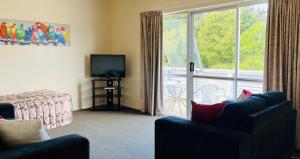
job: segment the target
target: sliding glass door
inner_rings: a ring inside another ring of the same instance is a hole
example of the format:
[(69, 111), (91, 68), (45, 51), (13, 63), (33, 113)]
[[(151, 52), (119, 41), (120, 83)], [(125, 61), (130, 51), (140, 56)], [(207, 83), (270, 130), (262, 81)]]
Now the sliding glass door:
[[(189, 117), (191, 109), (190, 101), (194, 100), (200, 103), (209, 104), (220, 102), (229, 99), (236, 99), (243, 89), (246, 89), (256, 93), (262, 92), (263, 71), (264, 61), (267, 4), (257, 4), (253, 5), (236, 6), (176, 14), (167, 15), (164, 19), (164, 84), (165, 88), (164, 103), (164, 108), (175, 107), (174, 109), (165, 109), (165, 114), (177, 115), (184, 117)], [(176, 110), (181, 104), (183, 113), (177, 114), (169, 110)], [(169, 91), (169, 84), (173, 82), (172, 88), (183, 88), (176, 91)], [(181, 92), (179, 96), (177, 93), (171, 94), (171, 92)], [(171, 76), (175, 78), (168, 78)]]
[(187, 107), (187, 57), (188, 53), (187, 51), (188, 45), (187, 41), (188, 35), (188, 13), (183, 13), (181, 14), (175, 14), (164, 16), (164, 20), (163, 37), (164, 37), (163, 44), (163, 61), (164, 91), (164, 99), (163, 104), (164, 112), (168, 114), (184, 117), (186, 117)]
[(236, 56), (236, 33), (237, 29), (236, 8), (229, 8), (223, 9), (203, 12), (193, 13), (193, 27), (192, 31), (194, 36), (192, 37), (193, 45), (191, 60), (195, 67), (192, 77), (193, 77), (193, 100), (205, 104), (209, 104), (223, 101), (224, 99), (234, 98), (235, 94), (234, 90), (235, 84), (234, 85)]

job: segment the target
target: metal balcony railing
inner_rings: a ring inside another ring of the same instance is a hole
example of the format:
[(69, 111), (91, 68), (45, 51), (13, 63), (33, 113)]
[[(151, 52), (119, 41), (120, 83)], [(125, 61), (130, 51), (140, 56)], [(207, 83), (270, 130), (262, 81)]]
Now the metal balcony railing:
[[(247, 89), (254, 93), (261, 93), (263, 87), (262, 83), (263, 79), (263, 71), (239, 71), (237, 78), (232, 70), (227, 70), (207, 69), (199, 70), (201, 69), (196, 69), (193, 76), (194, 78), (193, 84), (194, 88), (193, 96), (193, 100), (205, 104), (211, 104), (223, 101), (227, 99), (234, 99), (237, 97), (234, 95), (239, 95), (243, 89)], [(187, 108), (187, 92), (186, 73), (186, 69), (182, 68), (163, 68), (164, 80), (164, 109), (166, 114), (170, 114), (185, 117)], [(237, 86), (235, 83), (236, 80)]]

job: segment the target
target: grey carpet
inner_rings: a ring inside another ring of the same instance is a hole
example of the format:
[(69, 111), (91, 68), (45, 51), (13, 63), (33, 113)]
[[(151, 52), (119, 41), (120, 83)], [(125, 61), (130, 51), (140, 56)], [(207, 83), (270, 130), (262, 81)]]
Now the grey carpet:
[[(90, 149), (91, 159), (154, 159), (154, 122), (157, 118), (133, 112), (124, 111), (118, 112), (94, 112), (85, 110), (83, 111), (78, 111), (74, 112), (74, 122), (70, 125), (63, 127), (55, 129), (49, 131), (49, 135), (52, 137), (62, 136), (67, 134), (76, 133), (86, 137), (90, 140)], [(295, 156), (291, 159), (300, 159), (300, 152), (297, 152)]]
[(117, 112), (94, 112), (85, 110), (83, 111), (78, 111), (74, 112), (74, 122), (70, 125), (63, 127), (55, 129), (49, 131), (49, 135), (52, 137), (56, 137), (68, 134), (75, 133), (79, 134), (86, 137), (90, 140), (90, 149), (91, 159), (154, 159), (154, 122), (157, 117), (153, 117), (133, 112), (123, 112), (125, 111)]

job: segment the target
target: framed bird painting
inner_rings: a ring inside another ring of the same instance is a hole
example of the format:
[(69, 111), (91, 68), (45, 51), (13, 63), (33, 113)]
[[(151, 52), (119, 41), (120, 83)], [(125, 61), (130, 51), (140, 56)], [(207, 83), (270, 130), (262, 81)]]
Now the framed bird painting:
[(21, 45), (26, 46), (24, 45), (47, 46), (71, 46), (70, 25), (64, 24), (57, 24), (38, 22), (12, 20), (0, 19), (0, 45)]

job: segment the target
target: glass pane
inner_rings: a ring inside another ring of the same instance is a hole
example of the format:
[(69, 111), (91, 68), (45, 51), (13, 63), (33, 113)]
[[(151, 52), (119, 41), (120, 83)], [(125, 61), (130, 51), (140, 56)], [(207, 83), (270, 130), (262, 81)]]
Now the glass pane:
[(263, 79), (264, 60), (265, 44), (266, 31), (267, 9), (267, 4), (259, 4), (261, 5), (256, 5), (244, 7), (239, 8), (241, 13), (240, 18), (241, 27), (240, 32), (240, 58), (239, 71), (240, 69), (239, 77), (245, 78), (256, 79)]
[(178, 116), (182, 117), (186, 117), (187, 107), (186, 103), (187, 99), (186, 90), (186, 73), (187, 51), (187, 32), (188, 20), (186, 12), (181, 14), (177, 14), (164, 16), (163, 33), (163, 64), (164, 86), (164, 101), (163, 106), (165, 114)]
[(212, 104), (216, 103), (221, 102), (227, 99), (233, 99), (234, 94), (233, 91), (234, 86), (233, 81), (227, 80), (212, 79), (198, 78), (194, 78), (194, 100), (197, 102), (204, 104)]
[(164, 109), (164, 113), (168, 115), (173, 115), (182, 117), (186, 117), (187, 107), (186, 103), (187, 99), (187, 95), (186, 90), (187, 92), (186, 85), (186, 77), (166, 76), (164, 77), (168, 79), (165, 79), (164, 84), (164, 106), (163, 104)]
[(234, 77), (235, 60), (236, 40), (236, 9), (230, 9), (228, 10), (224, 10), (205, 13), (198, 14), (194, 16), (194, 37), (193, 59), (195, 63), (195, 75), (209, 75), (227, 77)]
[(262, 93), (263, 91), (263, 83), (261, 82), (250, 82), (242, 81), (238, 81), (237, 88), (237, 95), (238, 97), (241, 93), (243, 89), (244, 89), (251, 91), (253, 93)]
[(181, 13), (183, 14), (175, 14), (164, 16), (163, 29), (163, 66), (165, 70), (167, 70), (172, 73), (181, 74), (186, 74), (187, 44), (187, 23), (188, 19), (186, 13)]

